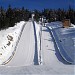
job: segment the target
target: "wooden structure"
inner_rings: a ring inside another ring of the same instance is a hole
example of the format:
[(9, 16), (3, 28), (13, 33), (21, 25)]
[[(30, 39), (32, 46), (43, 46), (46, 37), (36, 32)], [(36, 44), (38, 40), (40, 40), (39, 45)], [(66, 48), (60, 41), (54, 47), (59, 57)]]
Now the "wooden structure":
[(62, 21), (63, 23), (63, 27), (66, 27), (64, 28), (69, 27), (71, 26), (70, 19), (66, 19)]

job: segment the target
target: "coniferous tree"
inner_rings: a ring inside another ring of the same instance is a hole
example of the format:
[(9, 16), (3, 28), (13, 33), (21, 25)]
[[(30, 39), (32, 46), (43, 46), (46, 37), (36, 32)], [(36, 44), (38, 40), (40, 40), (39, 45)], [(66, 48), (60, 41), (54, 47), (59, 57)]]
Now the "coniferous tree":
[(15, 26), (14, 25), (14, 14), (13, 10), (9, 4), (9, 8), (7, 9), (6, 16), (9, 21), (9, 27)]
[(0, 12), (0, 29), (4, 29), (6, 27), (5, 24), (5, 19), (6, 17), (5, 12), (2, 6), (1, 5)]
[[(12, 9), (11, 5), (9, 5), (8, 9), (5, 11), (1, 5), (0, 12), (0, 30), (6, 28), (11, 27), (15, 25), (15, 23), (22, 21), (27, 21), (30, 20), (28, 19), (32, 17), (31, 16), (32, 12), (27, 9), (26, 10), (23, 6), (21, 9), (17, 8)], [(75, 10), (70, 7), (68, 8), (70, 9), (65, 11), (64, 9), (60, 9), (60, 8), (57, 10), (49, 9), (45, 9), (41, 11), (35, 10), (34, 11), (35, 17), (33, 18), (37, 21), (39, 21), (40, 17), (42, 17), (43, 16), (44, 18), (45, 16), (48, 22), (57, 21), (62, 21), (64, 19), (70, 19), (71, 21), (71, 23), (75, 24)]]

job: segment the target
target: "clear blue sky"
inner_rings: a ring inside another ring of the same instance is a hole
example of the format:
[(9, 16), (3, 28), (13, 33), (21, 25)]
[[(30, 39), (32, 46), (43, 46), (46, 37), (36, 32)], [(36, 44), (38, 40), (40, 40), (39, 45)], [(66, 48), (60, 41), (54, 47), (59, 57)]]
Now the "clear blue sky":
[(69, 8), (69, 4), (73, 9), (74, 7), (74, 0), (0, 0), (0, 6), (4, 6), (2, 7), (7, 8), (9, 4), (13, 7), (19, 7), (20, 8), (24, 6), (24, 7), (29, 9), (32, 10), (36, 9), (41, 10), (45, 8), (49, 8), (56, 9), (61, 8), (68, 9)]

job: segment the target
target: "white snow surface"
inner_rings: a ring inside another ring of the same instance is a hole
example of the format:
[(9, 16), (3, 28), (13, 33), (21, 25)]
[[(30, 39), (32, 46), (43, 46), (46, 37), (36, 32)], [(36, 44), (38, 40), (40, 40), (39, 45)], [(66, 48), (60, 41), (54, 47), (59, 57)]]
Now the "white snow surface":
[(10, 66), (27, 66), (34, 65), (34, 56), (35, 46), (34, 35), (34, 31), (32, 22), (27, 22), (23, 30), (21, 37), (17, 46), (15, 55), (14, 56), (11, 61), (7, 64), (5, 65)]
[[(62, 74), (66, 75), (70, 75), (68, 74), (73, 75), (75, 73), (74, 70), (74, 65), (71, 65), (65, 62), (62, 58), (59, 52), (55, 43), (51, 34), (51, 33), (47, 27), (42, 27), (42, 28), (41, 30), (41, 25), (36, 23), (35, 21), (36, 32), (37, 42), (38, 58), (39, 63), (42, 63), (42, 65), (38, 64), (40, 65), (35, 66), (34, 63), (33, 58), (34, 60), (34, 52), (35, 54), (34, 45), (35, 47), (34, 43), (35, 45), (34, 40), (34, 35), (33, 26), (31, 22), (28, 22), (25, 27), (22, 33), (19, 43), (17, 47), (16, 52), (14, 56), (10, 62), (5, 66), (1, 67), (0, 68), (0, 73), (3, 74), (22, 74), (20, 75), (25, 74), (33, 74), (33, 75), (37, 74), (42, 75), (40, 74), (47, 75), (59, 75), (57, 74), (62, 75)], [(54, 29), (60, 28), (62, 27), (62, 23), (60, 22), (52, 22), (49, 24), (46, 25)], [(19, 67), (11, 67), (12, 66), (21, 66)], [(40, 42), (40, 38), (41, 40), (41, 45)], [(2, 35), (1, 33), (0, 37)], [(10, 67), (8, 67), (6, 66), (10, 66)], [(42, 34), (41, 32), (42, 29)], [(41, 46), (41, 51), (40, 49)]]
[(45, 24), (53, 29), (58, 28), (59, 28), (63, 26), (62, 23), (63, 22), (57, 21), (56, 22), (52, 22), (47, 24)]
[(65, 51), (72, 60), (75, 61), (75, 28), (58, 28), (60, 29), (56, 29), (55, 31), (57, 35), (59, 40), (61, 40), (61, 42), (60, 42)]
[(75, 27), (75, 25), (71, 23), (71, 25), (74, 29)]
[[(55, 35), (56, 34), (56, 36), (53, 36), (58, 39), (58, 41), (60, 42), (60, 44), (63, 47), (63, 49), (67, 55), (72, 59), (72, 63), (74, 63), (75, 60), (75, 25), (71, 24), (71, 27), (68, 27), (68, 28), (62, 28), (62, 23), (58, 23), (58, 22), (52, 22), (52, 23), (46, 25), (52, 30), (53, 35)], [(58, 24), (57, 23), (58, 23)], [(52, 29), (53, 29), (53, 30)], [(55, 32), (54, 32), (55, 31)], [(57, 36), (57, 37), (56, 36)], [(57, 40), (56, 41), (57, 41)], [(59, 47), (60, 48), (60, 47)], [(66, 59), (65, 60), (66, 60)], [(71, 62), (71, 61), (70, 61)]]
[(37, 43), (38, 56), (39, 65), (40, 63), (42, 66), (42, 55), (40, 47), (41, 47), (41, 41), (40, 43), (42, 32), (42, 25), (35, 22), (36, 31)]
[(19, 37), (21, 31), (25, 23), (24, 21), (20, 21), (22, 22), (18, 23), (13, 27), (9, 27), (9, 28), (5, 30), (1, 30), (0, 33), (0, 64), (4, 64), (8, 63), (8, 62), (12, 57), (14, 55), (15, 47)]

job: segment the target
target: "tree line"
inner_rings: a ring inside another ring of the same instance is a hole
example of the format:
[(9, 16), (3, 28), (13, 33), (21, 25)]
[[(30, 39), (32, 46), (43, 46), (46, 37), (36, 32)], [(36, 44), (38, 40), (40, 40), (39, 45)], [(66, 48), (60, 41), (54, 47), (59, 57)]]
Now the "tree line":
[[(23, 6), (21, 9), (17, 8), (13, 8), (9, 5), (8, 9), (4, 10), (4, 9), (1, 5), (0, 10), (0, 30), (3, 29), (5, 29), (9, 27), (13, 27), (15, 24), (16, 23), (20, 21), (28, 21), (29, 19), (30, 17), (31, 19), (31, 15), (33, 12), (27, 9), (26, 10)], [(37, 21), (39, 21), (39, 18), (43, 17), (42, 16), (46, 17), (46, 18), (48, 22), (57, 21), (62, 21), (64, 19), (70, 19), (71, 21), (71, 23), (75, 24), (75, 10), (70, 7), (69, 8), (68, 10), (60, 9), (60, 8), (56, 10), (52, 9), (45, 9), (41, 11), (37, 10), (34, 10), (35, 17), (33, 18)]]
[(61, 21), (65, 19), (70, 19), (71, 23), (75, 24), (75, 10), (70, 7), (69, 8), (68, 10), (60, 9), (60, 8), (56, 10), (52, 9), (46, 9), (42, 10), (42, 12), (36, 10), (34, 11), (35, 13), (35, 18), (38, 22), (41, 15), (42, 18), (42, 16), (47, 17), (45, 18), (49, 21), (47, 22), (57, 21)]
[(5, 29), (9, 27), (13, 27), (15, 24), (16, 23), (20, 21), (25, 21), (23, 20), (28, 21), (31, 16), (31, 11), (27, 10), (29, 9), (24, 9), (24, 7), (20, 8), (22, 9), (17, 8), (13, 8), (9, 5), (8, 9), (6, 10), (5, 11), (1, 5), (0, 12), (0, 30), (3, 29)]

